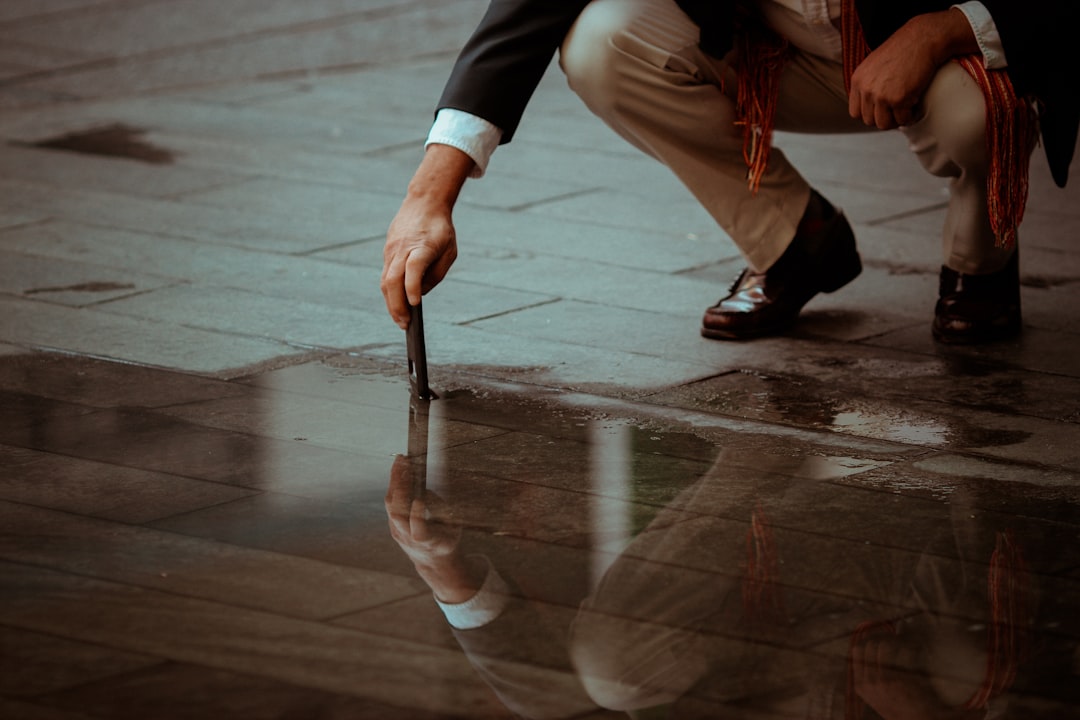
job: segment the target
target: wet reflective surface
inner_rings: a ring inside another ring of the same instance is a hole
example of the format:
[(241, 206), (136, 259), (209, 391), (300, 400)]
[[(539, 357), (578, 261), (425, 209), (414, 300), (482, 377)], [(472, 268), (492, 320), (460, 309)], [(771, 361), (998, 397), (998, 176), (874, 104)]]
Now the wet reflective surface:
[[(1080, 475), (1051, 451), (1040, 464), (964, 450), (977, 423), (925, 414), (910, 404), (895, 423), (881, 404), (842, 405), (822, 394), (813, 415), (814, 381), (735, 374), (716, 378), (680, 403), (676, 393), (636, 403), (444, 376), (435, 402), (411, 402), (405, 370), (346, 355), (226, 381), (68, 356), (16, 353), (0, 356), (0, 645), (0, 715), (5, 717), (480, 718), (794, 718), (1077, 717)], [(762, 422), (787, 406), (786, 424)]]

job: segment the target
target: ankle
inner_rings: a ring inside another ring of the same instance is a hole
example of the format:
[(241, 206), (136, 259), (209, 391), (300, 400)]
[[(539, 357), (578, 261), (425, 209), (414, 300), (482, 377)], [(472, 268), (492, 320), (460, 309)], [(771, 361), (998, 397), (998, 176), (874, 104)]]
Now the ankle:
[(837, 213), (837, 209), (816, 190), (811, 189), (810, 197), (796, 231), (796, 238), (805, 237), (811, 237), (820, 233), (826, 224), (833, 220)]

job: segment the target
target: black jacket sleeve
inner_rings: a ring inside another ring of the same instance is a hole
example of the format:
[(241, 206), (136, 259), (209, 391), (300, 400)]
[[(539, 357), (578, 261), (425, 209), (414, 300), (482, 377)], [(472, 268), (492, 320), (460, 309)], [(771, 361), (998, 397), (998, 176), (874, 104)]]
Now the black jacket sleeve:
[(439, 108), (455, 108), (483, 118), (502, 129), (502, 143), (510, 142), (527, 104), (556, 51), (588, 0), (492, 0), (484, 17), (459, 56), (438, 104)]
[(1049, 163), (1055, 182), (1063, 188), (1074, 152), (1080, 123), (1080, 84), (1075, 77), (1077, 68), (1073, 46), (1080, 28), (1080, 3), (1073, 0), (982, 0), (998, 28), (1009, 69), (1009, 74), (1019, 95), (1036, 97), (1040, 104), (1040, 129)]

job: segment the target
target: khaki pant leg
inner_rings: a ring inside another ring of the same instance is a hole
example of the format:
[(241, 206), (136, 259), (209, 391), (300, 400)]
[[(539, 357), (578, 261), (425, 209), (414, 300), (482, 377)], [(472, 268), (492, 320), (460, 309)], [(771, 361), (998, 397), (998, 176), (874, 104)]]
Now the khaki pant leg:
[(579, 18), (561, 48), (561, 65), (573, 90), (580, 95), (590, 109), (630, 143), (667, 165), (735, 242), (753, 268), (763, 270), (776, 261), (793, 238), (809, 198), (809, 186), (777, 149), (772, 154), (770, 166), (756, 195), (748, 190), (741, 129), (735, 125), (735, 78), (727, 64), (707, 55), (698, 47), (699, 29), (671, 0), (594, 0)]
[(936, 176), (950, 178), (950, 200), (943, 232), (943, 263), (961, 273), (980, 274), (997, 271), (1005, 266), (1013, 253), (996, 247), (987, 209), (987, 181), (989, 162), (986, 141), (985, 103), (982, 92), (967, 72), (956, 63), (948, 63), (938, 72), (924, 98), (924, 115), (917, 123), (903, 129), (911, 149), (927, 171)]

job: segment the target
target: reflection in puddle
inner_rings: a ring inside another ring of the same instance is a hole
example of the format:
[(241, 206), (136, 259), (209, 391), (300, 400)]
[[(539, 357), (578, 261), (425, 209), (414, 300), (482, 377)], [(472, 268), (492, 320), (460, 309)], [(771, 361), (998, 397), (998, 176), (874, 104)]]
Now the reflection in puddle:
[[(190, 717), (320, 717), (440, 720), (451, 718), (847, 718), (861, 708), (863, 718), (1076, 717), (1077, 649), (1076, 529), (1080, 522), (1079, 476), (1068, 468), (982, 459), (921, 444), (882, 443), (812, 425), (743, 422), (707, 413), (508, 385), (441, 391), (439, 401), (411, 406), (404, 371), (349, 357), (298, 365), (230, 382), (78, 358), (18, 353), (0, 358), (0, 528), (0, 635), (8, 667), (57, 667), (73, 682), (33, 700), (96, 717), (146, 717), (145, 709), (181, 706)], [(71, 652), (112, 663), (123, 652), (136, 664), (106, 677), (88, 676)]]
[[(1063, 604), (1041, 601), (1054, 582), (1031, 571), (1032, 556), (1040, 554), (1049, 528), (1023, 521), (1027, 533), (1016, 532), (1017, 517), (981, 511), (988, 498), (976, 488), (953, 489), (949, 502), (887, 494), (856, 482), (860, 473), (888, 467), (882, 461), (757, 450), (704, 443), (607, 419), (590, 421), (580, 437), (553, 439), (551, 455), (537, 457), (535, 440), (521, 436), (516, 451), (503, 436), (499, 451), (486, 455), (482, 442), (447, 453), (438, 492), (418, 489), (414, 469), (424, 456), (400, 457), (392, 469), (386, 503), (393, 536), (428, 585), (468, 659), (511, 711), (523, 717), (569, 718), (606, 710), (616, 717), (723, 718), (815, 718), (1046, 717), (1047, 699), (1064, 689), (1069, 670), (1054, 664), (1072, 656), (1076, 643), (1061, 630)], [(538, 486), (558, 491), (545, 503), (515, 503), (505, 484), (521, 482), (520, 492), (539, 501)], [(932, 426), (904, 441), (926, 443), (946, 430)], [(662, 503), (647, 488), (661, 477), (672, 491)], [(454, 476), (467, 468), (468, 488), (455, 483)], [(850, 424), (867, 420), (853, 413), (836, 419)], [(657, 476), (656, 457), (671, 464)]]
[(950, 430), (947, 425), (928, 418), (921, 423), (894, 416), (870, 415), (856, 410), (837, 412), (832, 421), (832, 427), (838, 431), (849, 432), (861, 436), (917, 445), (943, 445), (948, 439)]
[[(997, 448), (1026, 442), (1032, 435), (1007, 418), (1020, 415), (1029, 391), (1021, 381), (985, 370), (976, 383), (947, 385), (942, 382), (941, 362), (907, 363), (834, 359), (820, 363), (830, 371), (823, 376), (745, 371), (718, 376), (694, 387), (692, 397), (684, 388), (670, 392), (670, 399), (712, 412), (785, 425), (817, 428), (842, 434), (922, 447)], [(1075, 403), (1063, 398), (1061, 416), (1072, 414)], [(864, 380), (851, 380), (864, 374), (870, 375)]]

